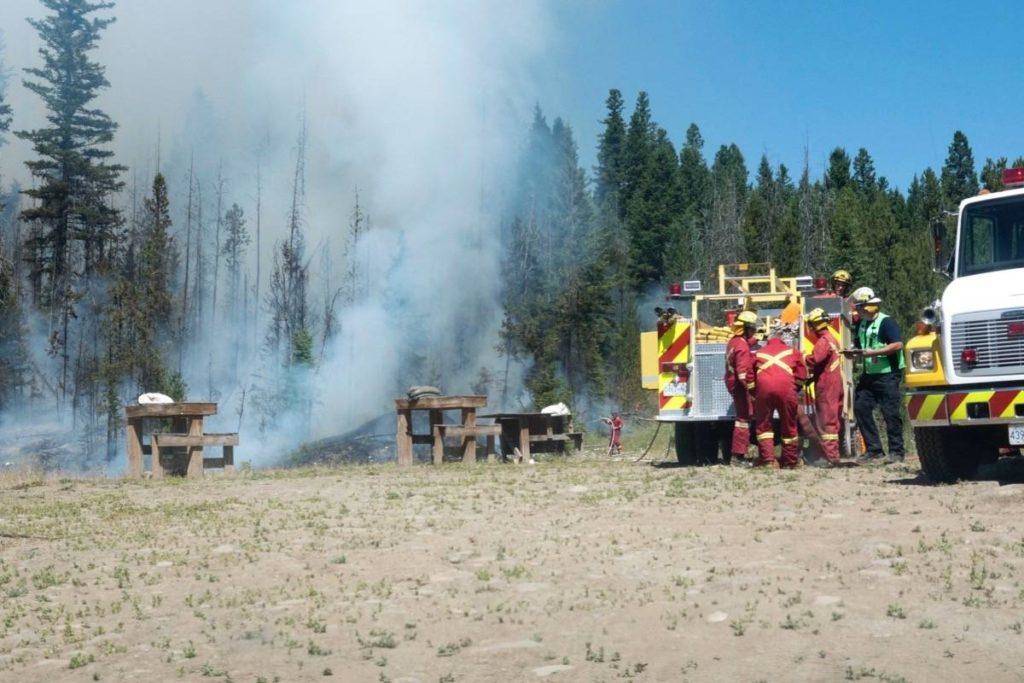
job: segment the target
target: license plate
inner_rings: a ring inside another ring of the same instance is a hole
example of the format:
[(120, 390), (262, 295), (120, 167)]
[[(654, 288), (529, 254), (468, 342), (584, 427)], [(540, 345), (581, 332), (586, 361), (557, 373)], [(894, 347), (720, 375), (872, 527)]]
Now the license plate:
[(662, 392), (664, 396), (677, 397), (686, 395), (686, 386), (684, 383), (672, 382), (667, 384)]
[(1015, 446), (1024, 446), (1024, 425), (1009, 425), (1009, 444)]

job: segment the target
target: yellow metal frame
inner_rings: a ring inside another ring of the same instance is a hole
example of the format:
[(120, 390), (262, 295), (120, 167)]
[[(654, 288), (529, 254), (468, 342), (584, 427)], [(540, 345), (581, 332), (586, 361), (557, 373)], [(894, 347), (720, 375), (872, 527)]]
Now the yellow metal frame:
[(699, 320), (699, 302), (704, 301), (717, 301), (742, 299), (744, 307), (754, 304), (777, 302), (783, 301), (796, 303), (803, 309), (803, 294), (799, 291), (796, 277), (779, 277), (771, 263), (741, 263), (741, 264), (718, 265), (718, 292), (710, 294), (697, 294), (693, 296), (692, 319)]

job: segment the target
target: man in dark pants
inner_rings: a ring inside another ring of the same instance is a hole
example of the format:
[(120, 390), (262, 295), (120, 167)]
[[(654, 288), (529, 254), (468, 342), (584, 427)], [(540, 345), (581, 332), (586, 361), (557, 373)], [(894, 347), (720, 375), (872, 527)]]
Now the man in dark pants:
[(854, 411), (858, 427), (865, 441), (867, 452), (864, 460), (868, 462), (880, 462), (884, 457), (883, 447), (873, 413), (874, 407), (879, 406), (885, 421), (889, 448), (889, 463), (903, 462), (904, 456), (901, 383), (904, 366), (903, 345), (898, 324), (878, 309), (881, 301), (870, 289), (862, 288), (854, 302), (860, 318), (854, 331), (855, 348), (845, 353), (863, 359), (863, 371), (855, 390)]

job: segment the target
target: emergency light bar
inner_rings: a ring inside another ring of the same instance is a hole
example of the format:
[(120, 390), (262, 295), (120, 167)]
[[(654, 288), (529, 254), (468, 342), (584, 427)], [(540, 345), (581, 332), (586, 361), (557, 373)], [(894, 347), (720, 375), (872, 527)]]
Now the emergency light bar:
[(1007, 168), (1002, 171), (1002, 179), (1003, 183), (1006, 188), (1016, 188), (1024, 186), (1024, 168)]
[(693, 293), (702, 291), (702, 285), (701, 281), (697, 280), (693, 280), (689, 281), (684, 281), (682, 288), (684, 292)]
[(804, 292), (814, 290), (814, 280), (811, 276), (805, 275), (794, 278), (795, 283), (798, 291)]

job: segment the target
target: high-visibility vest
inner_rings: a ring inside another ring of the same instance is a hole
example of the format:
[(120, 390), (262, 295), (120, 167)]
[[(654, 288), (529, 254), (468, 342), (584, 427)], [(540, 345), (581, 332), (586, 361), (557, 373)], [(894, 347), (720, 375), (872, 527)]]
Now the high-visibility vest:
[[(872, 321), (862, 319), (858, 326), (858, 339), (861, 349), (877, 349), (888, 345), (880, 341), (878, 337), (882, 321), (889, 317), (880, 311)], [(882, 374), (889, 373), (893, 370), (890, 356), (864, 357), (864, 372), (868, 374)], [(898, 364), (898, 369), (903, 370), (905, 366), (903, 352), (897, 352)]]

